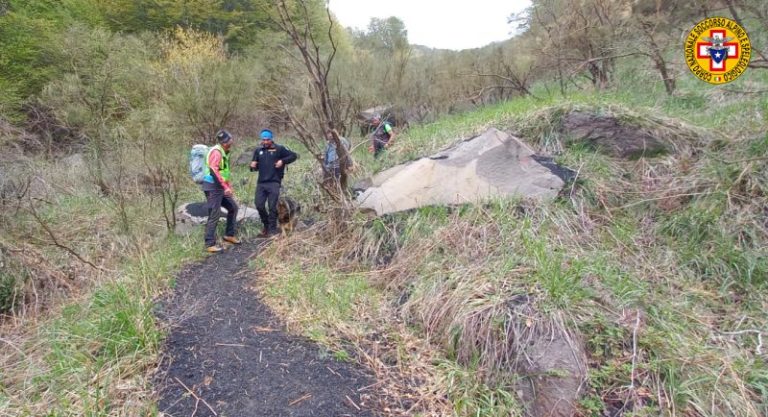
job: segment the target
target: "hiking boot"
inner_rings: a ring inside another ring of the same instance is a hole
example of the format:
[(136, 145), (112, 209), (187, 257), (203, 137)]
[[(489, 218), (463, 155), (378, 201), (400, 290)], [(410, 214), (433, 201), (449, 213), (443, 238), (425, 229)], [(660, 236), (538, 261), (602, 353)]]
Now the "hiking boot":
[(221, 239), (232, 244), (240, 244), (241, 242), (241, 240), (234, 236), (225, 236)]
[(223, 249), (222, 247), (218, 245), (213, 245), (215, 246), (210, 246), (206, 248), (206, 251), (209, 253), (218, 253), (223, 251)]

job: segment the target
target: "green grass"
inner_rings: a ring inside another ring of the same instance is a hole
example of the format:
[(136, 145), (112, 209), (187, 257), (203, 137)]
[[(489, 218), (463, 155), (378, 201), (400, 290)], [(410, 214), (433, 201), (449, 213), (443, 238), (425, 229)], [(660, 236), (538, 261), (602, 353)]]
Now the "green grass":
[(13, 258), (0, 255), (0, 263), (2, 266), (2, 270), (0, 270), (0, 314), (10, 314), (17, 310), (19, 306), (23, 301), (24, 284), (29, 280), (29, 273), (14, 262)]
[(293, 265), (285, 274), (274, 281), (267, 287), (266, 296), (281, 300), (285, 308), (294, 311), (296, 315), (303, 316), (301, 320), (309, 335), (320, 341), (324, 333), (319, 328), (336, 323), (350, 321), (362, 310), (375, 308), (376, 294), (363, 275), (353, 273), (345, 275), (334, 274), (329, 270), (321, 268), (313, 268), (309, 270), (302, 270), (301, 265)]
[(63, 307), (56, 318), (38, 327), (35, 345), (24, 346), (30, 359), (6, 371), (16, 379), (25, 376), (14, 386), (4, 386), (0, 395), (0, 415), (39, 416), (44, 409), (47, 416), (72, 416), (79, 415), (102, 416), (125, 415), (147, 415), (155, 412), (151, 402), (135, 400), (151, 392), (151, 386), (147, 378), (149, 369), (153, 366), (163, 335), (154, 315), (155, 297), (170, 285), (171, 277), (180, 265), (200, 255), (197, 239), (170, 237), (157, 246), (149, 255), (141, 255), (121, 265), (121, 273), (116, 277), (99, 285), (87, 297)]
[[(768, 147), (768, 136), (764, 135), (768, 97), (764, 94), (737, 96), (732, 92), (768, 83), (766, 73), (751, 71), (729, 86), (710, 87), (684, 77), (679, 80), (679, 95), (667, 97), (661, 84), (619, 74), (621, 88), (598, 93), (587, 92), (540, 100), (516, 99), (464, 114), (448, 116), (428, 125), (412, 127), (382, 159), (375, 161), (366, 154), (358, 155), (368, 174), (426, 154), (492, 127), (526, 133), (534, 147), (556, 150), (556, 161), (580, 172), (566, 197), (538, 206), (516, 200), (495, 201), (483, 207), (423, 208), (360, 224), (358, 246), (378, 248), (357, 259), (359, 268), (372, 268), (369, 278), (415, 331), (443, 351), (442, 374), (455, 415), (508, 415), (518, 409), (508, 387), (491, 384), (488, 375), (503, 376), (503, 367), (488, 355), (489, 340), (479, 337), (479, 327), (487, 326), (486, 336), (504, 341), (503, 331), (515, 325), (504, 304), (525, 295), (535, 300), (534, 321), (563, 316), (567, 326), (583, 336), (590, 365), (586, 392), (580, 403), (582, 414), (600, 416), (607, 407), (622, 407), (631, 384), (638, 401), (628, 405), (635, 416), (684, 414), (757, 416), (768, 414), (768, 366), (758, 352), (758, 334), (743, 329), (764, 330), (768, 319), (764, 306), (766, 270), (764, 214), (768, 184), (764, 161)], [(552, 127), (560, 112), (575, 107), (613, 114), (622, 119), (653, 130), (678, 144), (683, 152), (632, 161), (617, 161), (584, 146), (554, 146), (561, 138)], [(321, 315), (345, 321), (342, 316), (321, 313), (329, 308), (311, 290), (272, 293), (295, 304), (304, 303), (310, 312), (316, 301)], [(322, 283), (340, 276), (333, 263), (301, 270), (307, 276), (322, 274)], [(392, 261), (383, 267), (374, 260), (384, 254)]]
[(485, 384), (475, 374), (476, 370), (459, 366), (452, 362), (447, 361), (438, 365), (444, 383), (447, 388), (447, 392), (449, 399), (453, 405), (453, 411), (460, 416), (473, 416), (514, 417), (523, 415), (522, 409), (511, 389), (512, 383), (499, 383), (492, 385)]
[[(563, 325), (583, 336), (590, 365), (585, 396), (580, 400), (582, 414), (596, 416), (623, 400), (631, 383), (643, 399), (632, 415), (671, 415), (673, 405), (678, 415), (768, 415), (768, 366), (757, 352), (759, 339), (752, 330), (764, 331), (767, 321), (764, 296), (768, 267), (764, 222), (768, 176), (763, 158), (768, 154), (767, 94), (736, 96), (730, 91), (768, 83), (764, 72), (750, 71), (729, 86), (709, 87), (683, 76), (678, 96), (668, 97), (658, 82), (620, 72), (618, 88), (600, 92), (578, 92), (564, 98), (535, 91), (543, 100), (520, 98), (449, 117), (400, 133), (395, 146), (377, 161), (361, 145), (353, 154), (361, 168), (357, 178), (436, 151), (492, 127), (522, 133), (532, 146), (555, 152), (558, 162), (580, 172), (564, 198), (538, 205), (516, 199), (492, 201), (483, 206), (450, 208), (428, 207), (378, 219), (351, 218), (345, 239), (299, 235), (287, 252), (266, 252), (250, 266), (274, 275), (264, 283), (266, 298), (284, 314), (289, 326), (329, 346), (327, 354), (341, 361), (355, 358), (344, 337), (381, 332), (401, 342), (397, 320), (441, 352), (423, 380), (440, 382), (455, 416), (519, 415), (521, 408), (512, 386), (518, 377), (494, 348), (501, 345), (517, 354), (526, 348), (510, 342), (516, 326), (526, 330), (562, 317)], [(31, 345), (19, 347), (28, 359), (0, 373), (13, 382), (0, 388), (0, 416), (150, 415), (156, 412), (146, 394), (151, 389), (146, 378), (163, 336), (152, 313), (155, 295), (173, 285), (172, 276), (181, 263), (200, 257), (200, 234), (166, 238), (157, 210), (149, 212), (147, 200), (137, 199), (126, 206), (129, 222), (121, 226), (118, 205), (90, 193), (63, 195), (53, 206), (40, 206), (40, 216), (77, 243), (78, 252), (90, 259), (99, 259), (107, 247), (120, 272), (61, 309), (57, 317), (39, 325)], [(688, 159), (672, 154), (634, 161), (616, 161), (583, 145), (559, 146), (563, 137), (555, 127), (559, 117), (573, 107), (610, 114), (657, 131), (696, 150)], [(280, 140), (303, 156), (286, 170), (285, 194), (300, 200), (308, 217), (324, 216), (312, 210), (322, 196), (314, 180), (314, 161), (294, 140)], [(237, 200), (251, 208), (256, 175), (243, 167), (234, 167)], [(667, 188), (686, 195), (672, 210), (662, 206)], [(406, 363), (419, 355), (398, 341), (396, 356)], [(70, 255), (48, 247), (53, 264), (64, 265)], [(181, 199), (202, 200), (199, 190), (187, 185)], [(532, 300), (530, 309), (516, 311), (513, 300)], [(235, 151), (236, 156), (251, 142), (241, 141)], [(381, 319), (392, 326), (372, 328)], [(712, 135), (712, 140), (699, 140), (698, 133)], [(22, 218), (22, 225), (34, 225), (30, 218)], [(640, 312), (640, 326), (632, 319)]]

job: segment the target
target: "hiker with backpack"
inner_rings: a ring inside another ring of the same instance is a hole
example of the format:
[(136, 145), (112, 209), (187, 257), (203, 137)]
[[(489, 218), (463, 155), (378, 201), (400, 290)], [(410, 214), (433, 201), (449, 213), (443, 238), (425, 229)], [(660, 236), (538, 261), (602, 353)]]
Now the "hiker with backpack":
[(222, 240), (232, 244), (238, 244), (242, 242), (236, 236), (236, 221), (238, 210), (238, 206), (234, 198), (231, 182), (230, 159), (230, 150), (235, 139), (227, 130), (221, 130), (216, 134), (217, 144), (209, 149), (205, 157), (204, 174), (200, 183), (206, 198), (208, 211), (208, 218), (205, 231), (205, 243), (207, 252), (212, 253), (222, 252), (223, 248), (217, 244), (216, 229), (219, 219), (221, 206), (227, 210), (227, 218), (225, 235)]
[(254, 152), (249, 171), (258, 171), (258, 177), (255, 195), (255, 205), (264, 227), (258, 237), (271, 237), (278, 234), (277, 222), (278, 216), (278, 203), (285, 166), (297, 160), (299, 156), (285, 146), (274, 143), (274, 136), (272, 130), (265, 129), (260, 132), (261, 144)]
[(374, 158), (378, 158), (378, 157), (384, 149), (391, 147), (394, 142), (395, 136), (395, 132), (391, 125), (386, 120), (382, 120), (381, 114), (375, 113), (370, 124), (375, 128), (371, 136), (372, 142), (369, 148), (369, 152), (374, 152)]

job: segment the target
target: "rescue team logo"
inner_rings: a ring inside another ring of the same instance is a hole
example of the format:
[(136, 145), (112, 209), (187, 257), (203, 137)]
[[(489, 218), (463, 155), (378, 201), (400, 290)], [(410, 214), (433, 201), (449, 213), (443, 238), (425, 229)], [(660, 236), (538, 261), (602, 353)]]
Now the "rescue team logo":
[(684, 45), (686, 62), (692, 73), (702, 80), (715, 85), (727, 83), (736, 79), (747, 69), (751, 55), (751, 45), (746, 31), (737, 23), (731, 19), (720, 17), (712, 17), (699, 22), (688, 35)]

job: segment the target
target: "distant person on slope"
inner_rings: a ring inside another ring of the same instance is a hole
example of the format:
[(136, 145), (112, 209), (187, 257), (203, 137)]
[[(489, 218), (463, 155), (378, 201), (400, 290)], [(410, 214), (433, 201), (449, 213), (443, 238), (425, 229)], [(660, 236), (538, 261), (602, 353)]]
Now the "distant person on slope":
[(374, 153), (374, 157), (377, 158), (383, 150), (390, 147), (394, 143), (395, 133), (391, 125), (387, 122), (382, 120), (381, 114), (376, 113), (372, 119), (372, 124), (375, 128), (371, 136), (372, 142), (369, 151)]
[[(334, 130), (329, 130), (326, 134), (326, 146), (323, 159), (323, 165), (325, 169), (325, 180), (335, 179), (334, 180), (339, 182), (342, 168), (340, 162), (340, 157), (335, 143), (333, 139), (335, 133), (338, 137), (340, 142), (348, 153), (350, 149), (350, 144), (349, 140), (341, 136)], [(348, 162), (347, 165), (351, 165)]]
[(260, 131), (261, 145), (254, 152), (250, 167), (250, 171), (258, 171), (258, 178), (255, 196), (255, 205), (264, 227), (259, 237), (270, 237), (278, 234), (277, 223), (277, 209), (282, 180), (284, 175), (285, 165), (292, 163), (298, 159), (298, 155), (286, 147), (274, 143), (273, 132), (268, 129)]
[(229, 158), (230, 150), (234, 140), (233, 136), (225, 130), (220, 130), (216, 136), (218, 144), (210, 148), (206, 158), (205, 175), (201, 188), (204, 192), (207, 200), (208, 218), (205, 231), (205, 245), (209, 253), (217, 253), (222, 251), (222, 247), (217, 244), (216, 229), (220, 215), (220, 210), (223, 206), (227, 211), (226, 231), (223, 240), (233, 244), (239, 244), (240, 240), (236, 236), (236, 218), (238, 211), (238, 206), (233, 196)]

